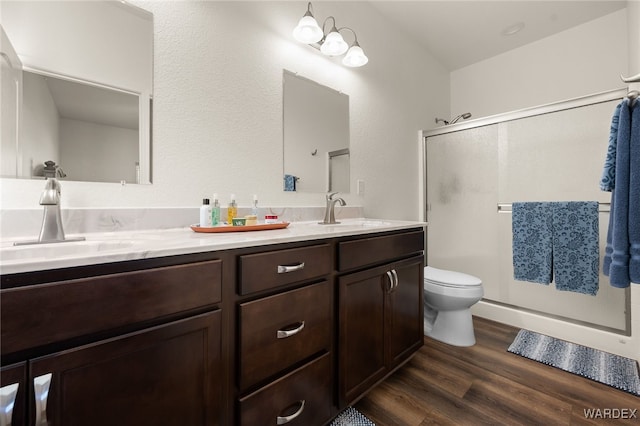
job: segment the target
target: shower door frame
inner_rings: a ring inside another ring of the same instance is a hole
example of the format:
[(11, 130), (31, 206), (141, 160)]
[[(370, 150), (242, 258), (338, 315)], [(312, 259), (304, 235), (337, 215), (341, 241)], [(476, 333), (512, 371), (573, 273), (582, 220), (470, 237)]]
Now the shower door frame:
[[(547, 114), (623, 99), (628, 93), (628, 88), (621, 88), (547, 104), (470, 120), (429, 130), (420, 131), (420, 186), (419, 190), (420, 220), (427, 222), (429, 207), (427, 200), (427, 142), (430, 137), (462, 131)], [(626, 336), (631, 336), (631, 299), (630, 287), (625, 289), (625, 330), (614, 328), (519, 306), (493, 300), (481, 299), (486, 303), (502, 306), (551, 318), (571, 323)], [(425, 238), (425, 261), (428, 254), (428, 238)]]

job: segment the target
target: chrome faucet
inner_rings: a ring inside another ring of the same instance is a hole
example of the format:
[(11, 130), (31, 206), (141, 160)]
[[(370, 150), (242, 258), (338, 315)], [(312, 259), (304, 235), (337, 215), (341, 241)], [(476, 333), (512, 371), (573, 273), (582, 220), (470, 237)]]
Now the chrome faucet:
[(346, 202), (341, 198), (332, 198), (339, 192), (334, 192), (326, 194), (326, 206), (324, 218), (323, 222), (319, 222), (319, 224), (336, 224), (340, 223), (335, 220), (335, 211), (334, 213), (336, 203), (340, 203), (341, 206), (345, 206)]
[(61, 186), (56, 178), (48, 178), (40, 198), (39, 204), (44, 206), (44, 212), (42, 225), (38, 241), (42, 243), (47, 242), (56, 242), (65, 240), (65, 236), (62, 223), (60, 207)]
[(80, 241), (86, 239), (83, 237), (73, 238), (69, 239), (65, 237), (62, 222), (60, 206), (61, 190), (61, 185), (56, 178), (48, 178), (40, 198), (39, 204), (44, 206), (44, 211), (42, 224), (40, 233), (37, 241), (17, 242), (13, 245), (41, 244), (46, 243), (55, 243), (71, 241)]

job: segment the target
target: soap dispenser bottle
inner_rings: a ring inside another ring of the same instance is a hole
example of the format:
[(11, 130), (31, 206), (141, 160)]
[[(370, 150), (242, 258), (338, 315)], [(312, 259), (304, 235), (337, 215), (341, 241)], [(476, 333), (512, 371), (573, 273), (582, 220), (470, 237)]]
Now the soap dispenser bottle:
[(251, 214), (255, 216), (256, 216), (256, 220), (259, 220), (259, 216), (258, 199), (257, 194), (254, 194), (253, 197), (252, 211)]
[(210, 201), (208, 198), (204, 198), (206, 199), (203, 199), (203, 203), (200, 209), (200, 224), (199, 222), (200, 227), (210, 227), (211, 225), (211, 210)]
[(235, 194), (231, 194), (230, 198), (230, 202), (227, 208), (227, 224), (230, 225), (233, 223), (233, 218), (237, 217), (237, 204), (235, 198)]
[(217, 193), (214, 193), (213, 198), (213, 205), (211, 209), (211, 225), (214, 226), (218, 226), (220, 223), (220, 206)]

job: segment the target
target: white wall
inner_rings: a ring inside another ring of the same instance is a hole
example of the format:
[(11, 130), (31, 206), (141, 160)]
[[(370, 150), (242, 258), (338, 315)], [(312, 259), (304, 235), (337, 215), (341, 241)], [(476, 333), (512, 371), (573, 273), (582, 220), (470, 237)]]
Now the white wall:
[(624, 87), (619, 75), (627, 70), (629, 52), (627, 48), (627, 19), (626, 8), (616, 12), (519, 48), (451, 72), (451, 116), (470, 111), (477, 118), (564, 100)]
[[(136, 163), (138, 159), (138, 131), (124, 128), (83, 121), (68, 119), (60, 119), (60, 157), (59, 164), (66, 174), (68, 180), (91, 180), (97, 182), (114, 182), (125, 181), (131, 183), (136, 183)], [(91, 162), (86, 160), (92, 158)]]
[[(363, 68), (350, 69), (293, 40), (291, 31), (306, 10), (306, 2), (135, 2), (155, 15), (154, 65), (153, 186), (67, 182), (63, 184), (63, 208), (76, 207), (198, 206), (202, 198), (216, 192), (226, 201), (229, 193), (235, 193), (241, 206), (250, 204), (252, 194), (258, 194), (262, 205), (289, 206), (324, 206), (323, 194), (285, 193), (282, 189), (282, 72), (285, 68), (350, 95), (352, 180), (364, 179), (367, 193), (361, 197), (352, 194), (345, 199), (351, 205), (363, 205), (367, 216), (394, 219), (418, 219), (418, 131), (428, 126), (437, 109), (448, 108), (449, 72), (416, 44), (397, 31), (386, 31), (390, 24), (366, 2), (314, 2), (316, 17), (336, 16), (338, 24), (355, 28), (360, 43), (371, 61)], [(36, 208), (42, 185), (41, 181), (1, 180), (3, 208)]]
[[(42, 176), (41, 172), (45, 161), (51, 160), (60, 165), (59, 116), (58, 110), (45, 79), (31, 73), (23, 73), (23, 109), (20, 140), (26, 142), (21, 144), (22, 170), (22, 176)], [(35, 173), (36, 169), (40, 171)]]
[[(150, 93), (152, 77), (149, 73), (152, 68), (152, 42), (149, 38), (151, 22), (141, 13), (122, 13), (122, 9), (131, 10), (117, 2), (78, 1), (58, 2), (9, 1), (2, 4), (2, 22), (24, 65), (30, 67), (121, 88), (140, 93)], [(108, 25), (113, 22), (118, 22), (118, 28), (112, 28)]]

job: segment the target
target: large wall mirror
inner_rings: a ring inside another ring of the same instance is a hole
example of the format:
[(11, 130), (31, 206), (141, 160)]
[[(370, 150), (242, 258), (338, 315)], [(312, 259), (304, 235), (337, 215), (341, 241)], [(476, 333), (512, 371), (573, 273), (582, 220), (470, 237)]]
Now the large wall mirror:
[(1, 51), (2, 71), (2, 159), (0, 173), (1, 177), (40, 178), (51, 175), (51, 162), (55, 163), (55, 175), (66, 180), (100, 182), (151, 183), (151, 122), (153, 66), (153, 17), (151, 13), (120, 1), (71, 2), (67, 1), (11, 1), (0, 4), (2, 35)]
[(283, 83), (284, 191), (311, 192), (321, 192), (336, 191), (344, 193), (350, 192), (349, 110), (349, 97), (345, 94), (288, 71), (284, 70)]

